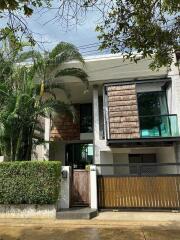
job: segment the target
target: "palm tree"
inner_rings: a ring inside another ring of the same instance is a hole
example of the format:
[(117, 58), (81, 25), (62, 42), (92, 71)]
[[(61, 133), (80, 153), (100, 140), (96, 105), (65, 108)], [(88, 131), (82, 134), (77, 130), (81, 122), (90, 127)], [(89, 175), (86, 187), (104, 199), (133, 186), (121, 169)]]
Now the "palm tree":
[[(35, 136), (35, 132), (37, 129), (41, 131), (39, 122), (39, 118), (48, 116), (53, 112), (65, 112), (75, 117), (75, 113), (71, 103), (69, 94), (67, 92), (68, 104), (56, 99), (54, 89), (60, 89), (66, 92), (63, 85), (57, 82), (56, 78), (59, 82), (64, 76), (74, 76), (79, 78), (85, 85), (88, 89), (88, 77), (85, 71), (79, 68), (63, 68), (64, 63), (71, 60), (76, 60), (84, 64), (84, 60), (76, 47), (70, 43), (61, 42), (50, 52), (43, 55), (40, 53), (33, 50), (26, 52), (21, 52), (21, 49), (9, 52), (1, 50), (0, 55), (1, 60), (0, 65), (1, 72), (0, 79), (0, 154), (5, 155), (10, 161), (19, 160), (31, 160), (32, 149), (37, 139)], [(27, 60), (31, 60), (29, 64), (27, 64)], [(46, 96), (48, 93), (48, 99)]]

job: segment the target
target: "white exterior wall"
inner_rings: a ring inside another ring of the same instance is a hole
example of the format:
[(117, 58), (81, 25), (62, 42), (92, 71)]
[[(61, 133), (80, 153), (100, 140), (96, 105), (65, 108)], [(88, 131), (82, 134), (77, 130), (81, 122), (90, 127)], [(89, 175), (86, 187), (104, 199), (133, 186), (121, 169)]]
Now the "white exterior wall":
[[(94, 84), (98, 84), (103, 81), (113, 81), (121, 79), (123, 80), (127, 79), (142, 78), (155, 78), (163, 75), (164, 77), (167, 73), (167, 68), (162, 68), (157, 72), (158, 71), (153, 71), (148, 67), (152, 60), (149, 58), (150, 59), (145, 59), (138, 61), (138, 63), (131, 62), (130, 60), (126, 60), (124, 63), (124, 57), (120, 54), (114, 54), (112, 55), (108, 55), (93, 57), (89, 57), (85, 58), (85, 66), (84, 66), (76, 61), (72, 61), (65, 64), (61, 67), (67, 68), (65, 67), (77, 67), (84, 68), (84, 69), (87, 73), (89, 77), (89, 82)], [(66, 82), (76, 82), (79, 80), (76, 78), (71, 78), (67, 77), (66, 79), (65, 77)]]
[(80, 133), (80, 140), (92, 140), (93, 138), (93, 133)]
[[(100, 151), (100, 164), (113, 164), (113, 156), (112, 152)], [(107, 167), (97, 167), (98, 173), (104, 175), (113, 175), (114, 173), (114, 167), (109, 166)]]
[[(180, 130), (180, 75), (178, 67), (173, 64), (176, 62), (176, 58), (174, 54), (174, 61), (172, 65), (171, 66), (171, 70), (168, 75), (172, 80), (172, 87), (169, 93), (170, 97), (171, 95), (170, 109), (170, 113), (173, 114), (177, 114), (178, 120), (178, 126)], [(175, 151), (176, 161), (179, 162), (180, 162), (180, 143), (175, 143)]]
[(176, 162), (175, 151), (174, 147), (161, 147), (163, 148), (158, 148), (156, 151), (156, 152), (158, 163), (174, 163)]
[(178, 67), (174, 65), (176, 61), (174, 55), (174, 61), (172, 65), (171, 66), (171, 70), (168, 75), (172, 80), (172, 94), (171, 92), (172, 98), (172, 104), (171, 102), (172, 108), (172, 113), (177, 114), (178, 116), (178, 122), (180, 127), (180, 78), (179, 71)]
[(166, 90), (167, 102), (168, 106), (169, 114), (173, 114), (173, 109), (174, 111), (173, 107), (173, 104), (172, 97), (173, 99), (172, 90), (172, 82)]
[(137, 93), (144, 92), (150, 92), (157, 91), (161, 91), (162, 82), (158, 82), (156, 83), (148, 83), (138, 84), (136, 85), (136, 89)]
[[(103, 164), (129, 164), (129, 154), (156, 154), (157, 162), (158, 163), (176, 163), (175, 150), (174, 146), (171, 147), (163, 147), (143, 148), (113, 148), (109, 150), (111, 151), (100, 151), (100, 163)], [(109, 167), (98, 167), (98, 173), (105, 175), (122, 174), (129, 174), (129, 168), (127, 167), (111, 167), (107, 166)], [(158, 171), (161, 173), (168, 173), (168, 169), (172, 173), (176, 173), (176, 166), (167, 166), (165, 167), (159, 167)]]
[[(128, 153), (113, 153), (113, 163), (116, 164), (129, 164), (129, 162)], [(114, 167), (114, 174), (129, 174), (129, 167)]]
[[(159, 163), (176, 163), (175, 148), (173, 147), (162, 147), (164, 148), (159, 148), (156, 153), (157, 153), (157, 159)], [(177, 167), (175, 166), (161, 166), (163, 167), (159, 167), (159, 172), (165, 174), (171, 172), (169, 173), (173, 173), (176, 174), (177, 172)]]
[(61, 186), (59, 199), (58, 204), (58, 209), (66, 209), (70, 207), (70, 194), (71, 180), (70, 182), (71, 176), (71, 167), (69, 166), (62, 166), (61, 172), (62, 171), (66, 171), (67, 173), (67, 178), (63, 178), (61, 175)]
[(50, 118), (45, 118), (45, 129), (44, 138), (45, 142), (44, 147), (44, 160), (49, 160), (49, 148), (50, 132)]
[(34, 146), (36, 147), (33, 149), (33, 152), (31, 158), (33, 160), (44, 160), (44, 145), (41, 144), (41, 145)]
[(97, 179), (96, 170), (96, 166), (92, 165), (90, 167), (90, 206), (92, 209), (96, 209), (98, 208), (98, 204), (97, 189)]

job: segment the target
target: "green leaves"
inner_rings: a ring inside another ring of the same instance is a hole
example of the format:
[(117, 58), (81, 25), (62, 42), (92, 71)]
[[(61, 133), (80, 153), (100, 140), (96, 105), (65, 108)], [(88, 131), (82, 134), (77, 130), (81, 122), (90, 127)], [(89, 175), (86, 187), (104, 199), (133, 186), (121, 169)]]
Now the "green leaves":
[(23, 8), (24, 8), (24, 13), (27, 17), (28, 16), (32, 15), (33, 11), (33, 9), (29, 7), (25, 4)]
[[(180, 9), (179, 1), (175, 0), (174, 1), (164, 0), (147, 0), (139, 1), (134, 0), (118, 1), (111, 1), (110, 5), (107, 11), (104, 15), (105, 17), (104, 22), (96, 27), (96, 29), (99, 33), (98, 39), (99, 38), (101, 42), (100, 50), (101, 49), (109, 48), (113, 54), (119, 52), (126, 53), (127, 58), (131, 58), (133, 52), (141, 53), (143, 58), (152, 57), (152, 62), (149, 67), (154, 70), (164, 66), (169, 67), (173, 60), (173, 54), (179, 47), (180, 25), (179, 11)], [(93, 1), (89, 1), (89, 3)]]
[(0, 163), (0, 204), (55, 204), (58, 198), (60, 189), (60, 182), (61, 162), (55, 161), (49, 161), (51, 162), (43, 161), (31, 161), (29, 162), (6, 162)]
[(50, 64), (52, 60), (54, 60), (56, 64), (57, 63), (61, 64), (68, 61), (75, 60), (80, 61), (78, 62), (84, 63), (83, 57), (82, 56), (79, 52), (77, 48), (72, 44), (64, 42), (60, 42), (49, 54), (50, 62)]
[[(31, 160), (31, 155), (34, 144), (37, 139), (36, 131), (39, 126), (37, 121), (41, 118), (47, 117), (55, 112), (62, 114), (68, 114), (74, 119), (76, 118), (76, 114), (70, 100), (70, 95), (62, 84), (53, 81), (58, 77), (62, 77), (61, 78), (69, 76), (78, 77), (88, 88), (87, 74), (80, 68), (66, 68), (58, 71), (64, 61), (75, 59), (83, 62), (83, 58), (73, 45), (66, 43), (61, 43), (52, 51), (51, 58), (47, 53), (45, 57), (33, 49), (27, 52), (22, 52), (22, 48), (18, 49), (11, 48), (12, 51), (6, 48), (0, 51), (0, 122), (1, 130), (0, 139), (0, 153), (12, 161), (19, 160)], [(56, 93), (57, 89), (62, 91), (67, 95), (68, 104), (56, 99)], [(43, 91), (40, 95), (41, 83), (43, 83)], [(43, 140), (43, 134), (40, 135), (41, 139)]]
[(40, 59), (41, 58), (42, 58), (41, 54), (37, 51), (33, 50), (25, 52), (24, 52), (18, 55), (16, 61), (17, 63), (21, 63), (27, 60), (31, 60), (31, 61)]
[(15, 11), (20, 10), (24, 12), (24, 15), (28, 16), (32, 15), (33, 11), (33, 7), (40, 7), (44, 5), (46, 6), (50, 6), (50, 4), (51, 0), (1, 0), (0, 3), (0, 11), (4, 11), (6, 10), (11, 11)]
[(89, 85), (88, 80), (88, 76), (86, 72), (83, 69), (79, 68), (66, 68), (64, 69), (63, 69), (59, 71), (55, 74), (55, 78), (59, 77), (63, 77), (66, 76), (79, 78), (86, 86), (88, 89)]

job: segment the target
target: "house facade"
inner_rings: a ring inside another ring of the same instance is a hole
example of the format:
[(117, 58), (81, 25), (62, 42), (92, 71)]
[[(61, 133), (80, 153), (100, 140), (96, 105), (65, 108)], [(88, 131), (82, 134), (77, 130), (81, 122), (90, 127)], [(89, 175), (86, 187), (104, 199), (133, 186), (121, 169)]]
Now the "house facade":
[[(50, 160), (60, 160), (64, 166), (71, 166), (75, 173), (74, 178), (81, 179), (81, 183), (74, 183), (80, 185), (81, 189), (86, 188), (86, 178), (79, 175), (86, 171), (87, 165), (95, 165), (98, 178), (97, 177), (98, 207), (144, 207), (153, 205), (159, 207), (164, 207), (164, 206), (176, 208), (179, 198), (175, 200), (171, 199), (167, 201), (174, 203), (168, 205), (166, 201), (163, 202), (165, 192), (157, 199), (151, 201), (149, 200), (159, 188), (171, 195), (170, 190), (166, 191), (165, 186), (169, 189), (173, 186), (169, 177), (176, 177), (176, 183), (179, 174), (180, 152), (180, 79), (178, 67), (173, 64), (170, 70), (166, 68), (162, 68), (158, 71), (153, 71), (148, 68), (151, 59), (140, 60), (136, 63), (126, 60), (124, 62), (122, 55), (107, 55), (103, 56), (91, 57), (85, 59), (85, 67), (76, 62), (71, 62), (67, 63), (67, 67), (83, 67), (89, 76), (89, 89), (87, 93), (82, 83), (76, 78), (58, 79), (65, 87), (71, 96), (71, 100), (76, 110), (77, 118), (75, 122), (70, 116), (63, 114), (57, 114), (50, 119), (45, 119), (45, 140), (47, 141), (43, 158)], [(57, 91), (55, 96), (64, 101), (68, 100), (63, 92)], [(130, 196), (133, 191), (137, 192), (134, 196)], [(141, 195), (140, 203), (136, 198)], [(177, 61), (176, 55), (173, 62)], [(126, 186), (122, 191), (122, 185)], [(139, 188), (132, 190), (139, 185)], [(148, 187), (148, 194), (145, 193)], [(88, 204), (88, 200), (84, 202)], [(149, 177), (148, 180), (144, 177)]]

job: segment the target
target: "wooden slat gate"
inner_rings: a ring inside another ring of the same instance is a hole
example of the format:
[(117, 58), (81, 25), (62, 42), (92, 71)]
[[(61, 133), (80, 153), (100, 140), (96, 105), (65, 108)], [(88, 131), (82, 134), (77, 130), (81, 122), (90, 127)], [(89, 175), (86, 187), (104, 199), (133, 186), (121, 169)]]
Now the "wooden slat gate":
[(138, 177), (130, 176), (98, 176), (98, 204), (99, 208), (145, 208), (180, 209), (180, 176), (175, 175), (173, 176), (136, 176)]
[(73, 172), (72, 182), (71, 187), (71, 206), (89, 206), (89, 171), (77, 169), (78, 170), (74, 169)]

